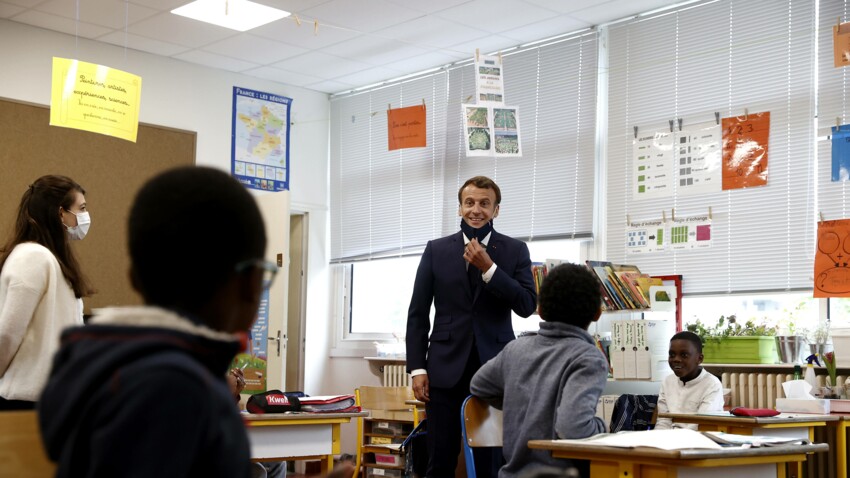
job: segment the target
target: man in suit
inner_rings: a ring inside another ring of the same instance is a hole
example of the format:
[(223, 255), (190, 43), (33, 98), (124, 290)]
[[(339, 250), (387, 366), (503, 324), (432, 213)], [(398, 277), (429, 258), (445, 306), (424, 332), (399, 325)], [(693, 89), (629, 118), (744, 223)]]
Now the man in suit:
[[(526, 244), (493, 231), (492, 220), (498, 216), (501, 193), (499, 188), (489, 177), (477, 176), (465, 181), (458, 193), (461, 231), (428, 243), (422, 256), (417, 272), (408, 315), (406, 341), (408, 370), (411, 374), (416, 398), (426, 403), (428, 426), (427, 438), (430, 457), (427, 476), (434, 478), (453, 477), (460, 448), (460, 408), (465, 397), (469, 395), (469, 382), (479, 367), (499, 353), (506, 344), (515, 338), (511, 321), (511, 310), (525, 318), (535, 311), (537, 298), (531, 271), (530, 255)], [(491, 459), (482, 457), (481, 463), (486, 469), (498, 470), (498, 466), (486, 462)], [(432, 331), (429, 316), (432, 302), (436, 308)]]

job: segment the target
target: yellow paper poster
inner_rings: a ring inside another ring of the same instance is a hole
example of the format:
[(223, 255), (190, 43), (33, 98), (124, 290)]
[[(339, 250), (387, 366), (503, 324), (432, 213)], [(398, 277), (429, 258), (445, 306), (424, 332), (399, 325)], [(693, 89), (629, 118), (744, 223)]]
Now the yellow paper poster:
[(78, 129), (116, 137), (134, 142), (137, 136), (141, 86), (141, 77), (105, 66), (74, 60), (54, 57), (51, 100), (50, 125)]

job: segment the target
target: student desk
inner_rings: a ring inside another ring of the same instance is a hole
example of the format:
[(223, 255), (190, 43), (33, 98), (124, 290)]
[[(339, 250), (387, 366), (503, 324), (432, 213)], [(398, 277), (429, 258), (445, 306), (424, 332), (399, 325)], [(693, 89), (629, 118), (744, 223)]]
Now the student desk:
[(368, 416), (368, 412), (342, 413), (298, 413), (281, 414), (243, 414), (251, 448), (251, 457), (253, 461), (288, 461), (321, 459), (321, 474), (326, 475), (333, 467), (334, 455), (340, 453), (340, 424), (350, 422), (352, 418)]
[(732, 447), (719, 449), (699, 449), (665, 450), (647, 447), (625, 448), (579, 443), (566, 443), (550, 440), (532, 440), (528, 442), (529, 448), (551, 451), (555, 458), (590, 460), (590, 475), (594, 478), (700, 478), (718, 476), (726, 478), (743, 478), (786, 477), (785, 463), (797, 464), (805, 460), (808, 453), (829, 451), (828, 444), (796, 445), (787, 445), (753, 448)]

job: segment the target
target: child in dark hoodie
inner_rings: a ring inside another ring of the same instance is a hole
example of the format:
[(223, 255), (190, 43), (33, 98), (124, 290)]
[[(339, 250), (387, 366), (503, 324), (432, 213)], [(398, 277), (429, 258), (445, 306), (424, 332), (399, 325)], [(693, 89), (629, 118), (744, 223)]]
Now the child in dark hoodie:
[(58, 463), (57, 477), (189, 477), (250, 477), (249, 445), (244, 425), (225, 380), (228, 367), (241, 345), (239, 341), (254, 321), (263, 289), (269, 282), (277, 267), (264, 261), (266, 239), (263, 222), (254, 199), (238, 182), (225, 173), (211, 168), (189, 167), (167, 171), (146, 183), (137, 195), (127, 220), (132, 284), (144, 300), (145, 306), (103, 309), (85, 326), (65, 330), (51, 375), (38, 405), (40, 426), (49, 457)]
[(541, 322), (538, 334), (521, 337), (507, 344), (497, 356), (483, 365), (473, 377), (470, 386), (471, 393), (503, 411), (503, 451), (506, 463), (499, 471), (499, 478), (510, 478), (530, 475), (548, 467), (565, 468), (576, 466), (584, 477), (589, 476), (588, 463), (553, 458), (549, 451), (528, 449), (527, 442), (532, 439), (564, 439), (585, 438), (605, 431), (605, 423), (595, 415), (597, 403), (607, 379), (607, 361), (587, 331), (588, 326), (600, 317), (601, 296), (598, 281), (586, 267), (574, 264), (563, 264), (550, 271), (542, 284), (539, 296)]

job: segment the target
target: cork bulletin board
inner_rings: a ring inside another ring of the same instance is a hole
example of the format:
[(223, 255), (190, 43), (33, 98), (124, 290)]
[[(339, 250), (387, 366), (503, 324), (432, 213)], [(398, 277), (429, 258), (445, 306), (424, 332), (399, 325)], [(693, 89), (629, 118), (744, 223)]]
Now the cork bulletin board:
[(23, 191), (38, 177), (48, 174), (59, 174), (68, 176), (84, 187), (92, 224), (86, 238), (73, 244), (84, 273), (88, 276), (97, 292), (94, 296), (84, 299), (86, 314), (95, 308), (117, 305), (130, 305), (142, 303), (130, 283), (126, 233), (129, 209), (136, 192), (146, 180), (159, 172), (173, 167), (195, 164), (196, 133), (157, 126), (140, 124), (136, 143), (88, 132), (49, 126), (49, 108), (0, 98), (0, 245), (8, 241)]

